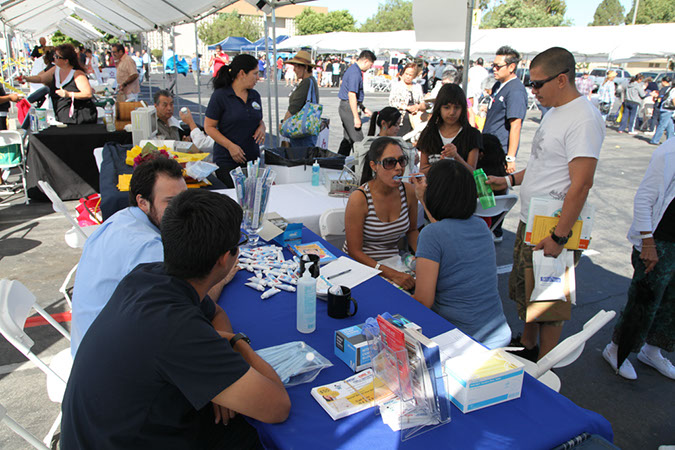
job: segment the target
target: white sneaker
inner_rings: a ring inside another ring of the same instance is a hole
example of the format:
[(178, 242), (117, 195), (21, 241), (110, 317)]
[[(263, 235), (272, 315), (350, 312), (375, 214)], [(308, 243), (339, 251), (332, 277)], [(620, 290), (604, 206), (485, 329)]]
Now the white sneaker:
[[(631, 380), (637, 379), (637, 375), (634, 368), (627, 358), (622, 364), (620, 370), (618, 370), (618, 374), (624, 378)], [(612, 344), (610, 342), (605, 348), (602, 353), (603, 358), (607, 361), (615, 372), (617, 372), (617, 357), (616, 350), (612, 351), (610, 349), (612, 348)]]
[(675, 379), (675, 368), (671, 362), (660, 354), (658, 359), (651, 356), (641, 350), (637, 356), (639, 361), (654, 368), (655, 369), (665, 376), (671, 379)]

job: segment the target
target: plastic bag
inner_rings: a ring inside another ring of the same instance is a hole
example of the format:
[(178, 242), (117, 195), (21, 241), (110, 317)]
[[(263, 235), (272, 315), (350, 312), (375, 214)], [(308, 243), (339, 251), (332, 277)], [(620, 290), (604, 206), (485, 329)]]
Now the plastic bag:
[(557, 258), (548, 257), (544, 256), (543, 250), (538, 250), (533, 252), (533, 260), (534, 288), (531, 295), (530, 301), (567, 301), (567, 297), (571, 295), (574, 291), (575, 284), (574, 273), (574, 263), (573, 252), (563, 249)]
[(263, 359), (273, 367), (283, 383), (285, 387), (289, 387), (313, 381), (324, 368), (333, 366), (332, 363), (311, 347), (302, 341), (295, 341), (259, 350), (256, 353)]
[(201, 160), (199, 161), (191, 161), (186, 164), (185, 169), (187, 175), (196, 180), (201, 181), (205, 179), (214, 172), (218, 169), (218, 165)]

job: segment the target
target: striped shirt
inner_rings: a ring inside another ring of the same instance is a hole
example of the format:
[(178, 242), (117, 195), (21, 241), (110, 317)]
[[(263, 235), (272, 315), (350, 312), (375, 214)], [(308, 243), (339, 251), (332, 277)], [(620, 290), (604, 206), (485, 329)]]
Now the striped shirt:
[[(368, 209), (363, 228), (363, 240), (362, 249), (365, 254), (377, 261), (393, 256), (398, 255), (398, 242), (408, 231), (410, 227), (410, 223), (406, 192), (403, 182), (399, 185), (399, 189), (401, 202), (401, 209), (399, 217), (395, 220), (391, 222), (383, 222), (377, 216), (368, 182), (363, 187), (359, 189), (366, 197), (367, 201)], [(348, 253), (347, 242), (343, 245), (343, 251)]]

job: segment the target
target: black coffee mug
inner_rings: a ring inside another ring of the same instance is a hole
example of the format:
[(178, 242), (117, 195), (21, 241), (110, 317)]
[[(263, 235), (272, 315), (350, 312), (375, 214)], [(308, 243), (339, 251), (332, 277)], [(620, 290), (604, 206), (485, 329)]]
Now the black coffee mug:
[(313, 254), (305, 254), (300, 258), (299, 271), (299, 276), (302, 276), (304, 272), (306, 267), (309, 266), (310, 274), (313, 278), (318, 278), (320, 274), (320, 256)]
[[(345, 286), (333, 286), (328, 290), (327, 299), (327, 304), (328, 315), (333, 318), (340, 319), (350, 317), (355, 315), (358, 309), (358, 305), (355, 299), (351, 295), (351, 290)], [(350, 302), (354, 304), (354, 311), (350, 314)]]

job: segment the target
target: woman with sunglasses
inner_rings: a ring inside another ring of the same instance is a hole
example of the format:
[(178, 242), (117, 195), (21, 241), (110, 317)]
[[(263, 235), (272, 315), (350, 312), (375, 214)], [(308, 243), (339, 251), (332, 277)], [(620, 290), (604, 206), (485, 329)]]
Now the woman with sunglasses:
[(50, 89), (50, 94), (57, 121), (67, 124), (78, 124), (97, 123), (97, 111), (92, 99), (93, 92), (85, 72), (80, 63), (74, 48), (71, 44), (63, 44), (55, 47), (54, 58), (54, 67), (37, 75), (25, 77), (25, 81), (33, 83), (41, 83), (47, 85)]
[(427, 173), (431, 163), (443, 158), (453, 158), (471, 171), (475, 170), (478, 161), (479, 153), (482, 149), (482, 142), (481, 133), (469, 123), (467, 113), (467, 103), (465, 95), (460, 86), (455, 84), (445, 84), (439, 91), (435, 101), (433, 111), (427, 125), (421, 133), (417, 146), (421, 153), (420, 169), (423, 173)]
[(406, 235), (409, 244), (414, 252), (417, 247), (417, 203), (413, 186), (393, 178), (403, 175), (408, 159), (397, 141), (388, 137), (381, 137), (373, 142), (367, 155), (362, 174), (361, 187), (351, 194), (345, 212), (345, 223), (346, 239), (343, 250), (357, 261), (382, 271), (382, 276), (392, 281), (406, 290), (413, 290), (416, 281), (411, 275), (379, 263), (382, 260), (399, 255), (398, 244), (402, 237)]
[(491, 349), (508, 345), (511, 338), (511, 331), (504, 315), (498, 289), (496, 255), (491, 232), (484, 221), (475, 215), (477, 190), (471, 172), (459, 161), (443, 160), (432, 165), (426, 178), (413, 179), (416, 195), (423, 205), (431, 223), (420, 232), (416, 255), (417, 280), (414, 298)]

